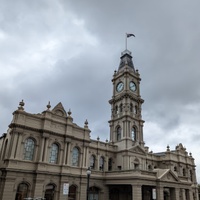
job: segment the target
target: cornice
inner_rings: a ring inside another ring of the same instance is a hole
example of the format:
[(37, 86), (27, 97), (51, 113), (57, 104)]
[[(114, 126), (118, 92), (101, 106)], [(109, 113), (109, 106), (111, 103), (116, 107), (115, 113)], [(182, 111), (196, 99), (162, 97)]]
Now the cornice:
[(132, 100), (142, 104), (143, 102), (144, 104), (144, 100), (143, 99), (139, 97), (135, 97), (135, 96), (129, 93), (124, 93), (123, 95), (123, 92), (120, 96), (114, 97), (110, 100), (109, 101), (110, 104), (115, 103), (124, 99), (125, 98), (130, 98)]
[[(9, 128), (19, 128), (27, 130), (36, 132), (41, 133), (46, 133), (52, 135), (61, 137), (65, 137), (66, 139), (66, 134), (62, 134), (52, 131), (44, 129), (39, 129), (27, 126), (14, 123), (11, 123), (9, 126)], [(81, 141), (89, 141), (89, 142), (91, 141), (83, 138), (78, 138), (73, 136), (67, 135), (68, 138), (75, 139)], [(84, 132), (84, 129), (83, 130)]]

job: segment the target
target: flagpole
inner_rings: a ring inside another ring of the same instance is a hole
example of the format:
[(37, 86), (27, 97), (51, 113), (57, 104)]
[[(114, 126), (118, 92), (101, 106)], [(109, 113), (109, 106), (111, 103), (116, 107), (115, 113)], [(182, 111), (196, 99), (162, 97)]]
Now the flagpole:
[(127, 34), (125, 32), (125, 50), (127, 50)]

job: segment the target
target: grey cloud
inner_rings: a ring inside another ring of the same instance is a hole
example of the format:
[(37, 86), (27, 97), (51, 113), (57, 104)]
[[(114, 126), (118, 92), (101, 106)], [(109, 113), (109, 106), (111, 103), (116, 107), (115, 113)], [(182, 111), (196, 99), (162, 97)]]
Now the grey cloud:
[[(128, 0), (94, 1), (67, 1), (63, 0), (55, 1), (44, 0), (40, 1), (8, 1), (2, 0), (0, 8), (0, 63), (1, 75), (0, 82), (1, 86), (0, 90), (1, 102), (0, 127), (1, 133), (5, 132), (12, 116), (12, 112), (17, 109), (19, 101), (24, 98), (26, 111), (36, 113), (41, 112), (46, 109), (46, 105), (50, 99), (52, 107), (61, 101), (66, 110), (71, 109), (74, 122), (80, 125), (84, 124), (85, 119), (88, 119), (93, 138), (99, 137), (103, 140), (108, 139), (109, 131), (110, 106), (108, 102), (112, 95), (112, 76), (119, 63), (120, 53), (125, 49), (125, 32), (133, 32), (137, 37), (128, 39), (128, 48), (132, 51), (135, 68), (139, 69), (142, 78), (141, 87), (141, 95), (145, 102), (143, 106), (143, 118), (146, 122), (144, 132), (146, 143), (154, 151), (164, 151), (168, 143), (172, 147), (181, 141), (187, 148), (196, 151), (193, 146), (198, 147), (199, 113), (199, 103), (200, 91), (199, 82), (200, 72), (199, 67), (200, 59), (199, 55), (200, 49), (199, 45), (200, 21), (199, 12), (200, 2), (196, 0), (191, 2), (184, 0), (175, 1), (171, 0), (163, 2), (154, 0), (145, 2)], [(187, 137), (176, 133), (181, 130)], [(200, 160), (196, 158), (197, 165)], [(149, 125), (154, 124), (156, 128)]]

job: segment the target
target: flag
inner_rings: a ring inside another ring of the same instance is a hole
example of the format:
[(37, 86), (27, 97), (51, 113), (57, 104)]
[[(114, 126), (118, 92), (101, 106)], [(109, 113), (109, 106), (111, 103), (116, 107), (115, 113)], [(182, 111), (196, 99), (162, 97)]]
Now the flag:
[(127, 37), (127, 38), (132, 36), (135, 37), (135, 35), (131, 33), (126, 33)]

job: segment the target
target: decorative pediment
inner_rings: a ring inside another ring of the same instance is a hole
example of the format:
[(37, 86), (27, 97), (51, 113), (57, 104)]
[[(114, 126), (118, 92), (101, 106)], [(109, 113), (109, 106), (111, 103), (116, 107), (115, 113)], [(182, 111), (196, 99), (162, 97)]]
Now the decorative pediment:
[(59, 103), (53, 108), (52, 112), (56, 115), (63, 117), (67, 117), (66, 111), (65, 110), (61, 102)]
[(152, 171), (157, 172), (157, 179), (161, 180), (162, 181), (175, 182), (179, 182), (179, 178), (169, 169), (155, 169)]
[(145, 150), (138, 145), (136, 146), (135, 146), (129, 149), (129, 151), (135, 153), (139, 154), (146, 155), (146, 154)]

